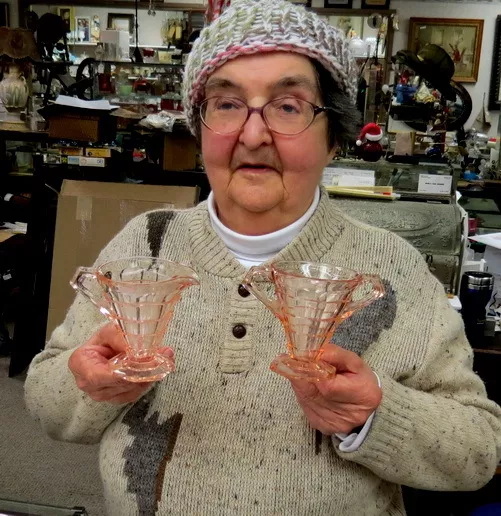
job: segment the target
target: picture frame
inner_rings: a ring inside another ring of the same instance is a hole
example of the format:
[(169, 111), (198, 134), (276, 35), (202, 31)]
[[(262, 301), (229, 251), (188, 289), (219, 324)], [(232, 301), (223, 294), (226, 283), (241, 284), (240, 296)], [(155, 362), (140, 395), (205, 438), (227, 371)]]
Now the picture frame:
[(488, 102), (488, 110), (501, 110), (501, 15), (496, 18), (492, 58), (491, 77)]
[(292, 3), (304, 6), (304, 7), (311, 8), (312, 5), (311, 0), (288, 0)]
[(107, 26), (108, 29), (121, 30), (128, 30), (130, 37), (130, 42), (134, 44), (134, 34), (135, 18), (134, 14), (114, 13), (108, 13)]
[(3, 2), (5, 3), (0, 3), (0, 27), (9, 27), (10, 25), (10, 5), (11, 4)]
[(383, 10), (386, 10), (390, 8), (390, 1), (392, 0), (362, 0), (362, 3), (361, 8), (364, 9)]
[(91, 20), (89, 16), (75, 16), (75, 41), (79, 43), (91, 43)]
[(75, 29), (75, 20), (74, 7), (70, 6), (59, 6), (57, 9), (57, 15), (61, 17), (64, 21), (67, 33), (72, 33)]
[(90, 34), (91, 42), (95, 43), (99, 42), (100, 36), (101, 26), (100, 19), (99, 15), (94, 14), (91, 19), (91, 25)]
[(334, 8), (347, 9), (351, 9), (353, 4), (353, 0), (324, 0), (324, 8)]
[(477, 83), (484, 23), (484, 19), (420, 18), (409, 18), (409, 30), (408, 49), (416, 53), (427, 44), (433, 43), (444, 48), (453, 60), (456, 68), (453, 78), (456, 82), (471, 83)]

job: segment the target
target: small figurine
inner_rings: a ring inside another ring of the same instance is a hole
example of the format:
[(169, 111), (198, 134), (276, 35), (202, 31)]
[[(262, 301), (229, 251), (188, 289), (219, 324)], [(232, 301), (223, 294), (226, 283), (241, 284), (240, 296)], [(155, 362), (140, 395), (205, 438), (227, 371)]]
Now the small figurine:
[(375, 123), (368, 123), (363, 128), (356, 143), (357, 146), (361, 147), (361, 156), (364, 161), (375, 162), (379, 160), (383, 154), (383, 149), (381, 144), (379, 143), (383, 136), (381, 127)]

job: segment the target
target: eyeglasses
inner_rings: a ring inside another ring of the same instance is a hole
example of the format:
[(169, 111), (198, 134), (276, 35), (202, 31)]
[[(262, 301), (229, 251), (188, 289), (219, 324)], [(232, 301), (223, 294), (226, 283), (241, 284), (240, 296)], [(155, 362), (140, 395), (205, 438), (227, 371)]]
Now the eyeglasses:
[(333, 109), (328, 107), (321, 107), (307, 101), (294, 97), (284, 97), (272, 100), (260, 107), (250, 107), (238, 98), (217, 96), (205, 99), (200, 105), (199, 109), (202, 122), (215, 133), (225, 135), (239, 131), (245, 125), (251, 114), (256, 113), (260, 114), (268, 128), (275, 133), (286, 135), (297, 135), (304, 131), (311, 125), (318, 114)]

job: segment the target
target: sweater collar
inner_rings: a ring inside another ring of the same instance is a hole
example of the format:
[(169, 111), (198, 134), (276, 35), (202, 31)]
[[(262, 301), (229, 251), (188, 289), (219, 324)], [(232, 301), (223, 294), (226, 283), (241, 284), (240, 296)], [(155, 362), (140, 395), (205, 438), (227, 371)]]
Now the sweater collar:
[[(317, 208), (299, 234), (275, 256), (270, 261), (286, 260), (291, 261), (321, 261), (323, 257), (342, 233), (345, 224), (343, 216), (330, 200), (326, 191), (321, 187), (320, 198)], [(189, 231), (194, 261), (193, 265), (200, 267), (213, 274), (231, 278), (242, 278), (248, 271), (238, 261), (213, 229), (208, 212), (207, 201), (203, 201), (191, 213)]]

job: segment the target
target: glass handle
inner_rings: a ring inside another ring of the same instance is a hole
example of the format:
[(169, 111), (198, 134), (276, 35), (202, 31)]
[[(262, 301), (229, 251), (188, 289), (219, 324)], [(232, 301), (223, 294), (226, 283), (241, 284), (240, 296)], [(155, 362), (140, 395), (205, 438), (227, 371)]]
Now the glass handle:
[(380, 298), (385, 294), (385, 289), (379, 276), (375, 275), (361, 275), (362, 279), (361, 278), (360, 286), (367, 283), (372, 285), (372, 289), (362, 298), (356, 301), (352, 301), (346, 304), (340, 317), (341, 321), (351, 316), (354, 312), (359, 310), (370, 304)]
[(280, 314), (278, 302), (276, 295), (274, 297), (270, 297), (257, 285), (260, 283), (266, 282), (274, 285), (273, 274), (272, 270), (270, 266), (252, 266), (242, 281), (242, 285), (258, 299), (280, 319)]
[(79, 267), (70, 281), (70, 284), (73, 289), (82, 294), (87, 298), (106, 316), (111, 316), (110, 311), (107, 303), (102, 295), (97, 300), (94, 293), (84, 284), (89, 280), (95, 284), (97, 283), (97, 279), (95, 270), (91, 268)]

